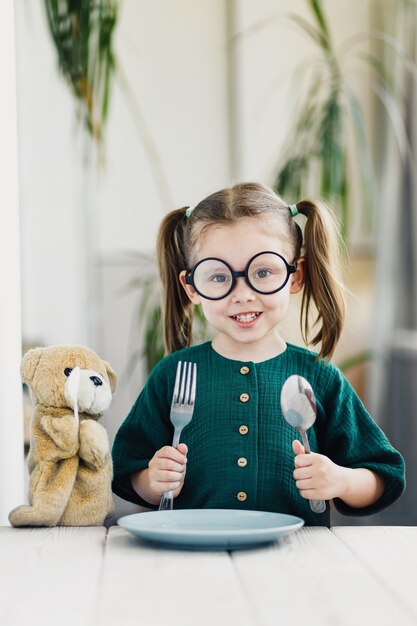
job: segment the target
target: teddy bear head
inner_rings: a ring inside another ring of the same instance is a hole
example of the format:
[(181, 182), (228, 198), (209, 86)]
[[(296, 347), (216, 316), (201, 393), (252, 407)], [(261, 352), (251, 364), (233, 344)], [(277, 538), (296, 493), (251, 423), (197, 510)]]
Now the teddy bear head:
[(115, 390), (117, 381), (116, 376), (110, 365), (91, 350), (83, 346), (77, 345), (57, 345), (48, 347), (31, 349), (23, 356), (21, 371), (23, 381), (29, 386), (34, 403), (50, 407), (63, 408), (67, 407), (74, 408), (74, 398), (70, 383), (72, 373), (79, 369), (79, 375), (77, 379), (77, 402), (79, 410), (90, 415), (99, 415), (110, 405), (112, 394)]

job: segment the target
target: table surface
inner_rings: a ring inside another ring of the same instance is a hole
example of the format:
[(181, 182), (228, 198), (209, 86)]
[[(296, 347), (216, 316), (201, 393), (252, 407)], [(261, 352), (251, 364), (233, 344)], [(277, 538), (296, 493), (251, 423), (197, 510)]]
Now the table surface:
[(261, 626), (265, 625), (352, 626), (405, 626), (417, 624), (417, 609), (414, 596), (417, 592), (417, 527), (340, 527), (331, 528), (306, 527), (276, 542), (250, 550), (207, 552), (157, 548), (134, 537), (120, 527), (17, 529), (0, 526), (0, 626), (129, 626), (177, 626)]

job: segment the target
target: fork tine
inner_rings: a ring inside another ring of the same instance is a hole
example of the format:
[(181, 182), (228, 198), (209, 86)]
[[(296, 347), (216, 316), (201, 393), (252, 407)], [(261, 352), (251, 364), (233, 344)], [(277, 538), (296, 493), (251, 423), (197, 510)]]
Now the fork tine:
[[(191, 390), (190, 399), (189, 403), (192, 405), (194, 404), (196, 395), (196, 389), (197, 371), (197, 367), (196, 363), (193, 364), (192, 373), (192, 385)], [(191, 362), (190, 365), (191, 367)]]
[(187, 362), (182, 362), (181, 373), (181, 377), (180, 390), (177, 402), (179, 403), (177, 404), (184, 404), (185, 388), (187, 377)]
[(181, 367), (182, 363), (180, 360), (177, 365), (176, 375), (173, 394), (172, 402), (174, 403), (178, 403), (179, 401), (179, 393), (181, 374)]
[(185, 364), (186, 368), (185, 375), (185, 393), (183, 399), (183, 404), (190, 404), (189, 398), (190, 394), (191, 382), (191, 371), (192, 363), (190, 362), (186, 362)]

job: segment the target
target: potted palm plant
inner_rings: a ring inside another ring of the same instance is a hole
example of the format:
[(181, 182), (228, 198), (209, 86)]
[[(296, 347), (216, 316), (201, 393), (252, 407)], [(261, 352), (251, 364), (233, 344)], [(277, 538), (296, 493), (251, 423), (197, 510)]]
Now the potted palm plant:
[(297, 95), (298, 106), (293, 117), (293, 122), (285, 140), (281, 158), (277, 165), (274, 186), (278, 192), (290, 198), (299, 198), (311, 194), (328, 200), (335, 209), (340, 219), (342, 233), (349, 242), (352, 208), (351, 194), (353, 189), (357, 193), (362, 210), (362, 226), (371, 231), (376, 193), (375, 160), (371, 150), (366, 120), (366, 95), (355, 84), (352, 68), (358, 68), (354, 61), (360, 61), (369, 78), (368, 86), (387, 110), (387, 119), (399, 119), (394, 81), (379, 55), (372, 50), (372, 45), (378, 42), (390, 47), (404, 63), (410, 63), (404, 50), (392, 37), (382, 32), (371, 32), (365, 35), (357, 35), (335, 46), (329, 22), (324, 10), (322, 0), (306, 0), (311, 16), (311, 21), (292, 13), (289, 17), (314, 44), (317, 54), (303, 68), (302, 90)]

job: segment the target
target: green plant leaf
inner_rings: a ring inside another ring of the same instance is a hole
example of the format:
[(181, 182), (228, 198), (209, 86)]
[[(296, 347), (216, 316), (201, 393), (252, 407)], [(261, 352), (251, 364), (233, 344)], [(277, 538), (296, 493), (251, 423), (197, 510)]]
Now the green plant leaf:
[(117, 0), (58, 0), (44, 0), (50, 33), (57, 53), (59, 67), (76, 98), (78, 103), (78, 115), (92, 137), (100, 143), (103, 138), (103, 132), (108, 113), (111, 81), (115, 65), (112, 49), (112, 39), (117, 20)]
[(318, 0), (309, 0), (310, 7), (323, 33), (326, 37), (329, 42), (330, 40), (330, 36), (326, 18), (325, 17), (321, 7), (321, 2)]
[(376, 179), (366, 135), (365, 124), (363, 117), (363, 112), (358, 98), (351, 87), (347, 87), (347, 96), (349, 100), (355, 138), (358, 147), (355, 154), (359, 162), (359, 170), (362, 181), (363, 198), (365, 203), (364, 220), (365, 226), (369, 232), (372, 226), (372, 220), (375, 204), (375, 199)]
[(322, 33), (314, 28), (308, 21), (301, 17), (295, 14), (289, 14), (289, 18), (301, 28), (315, 43), (320, 45), (325, 50), (327, 46), (327, 43)]

